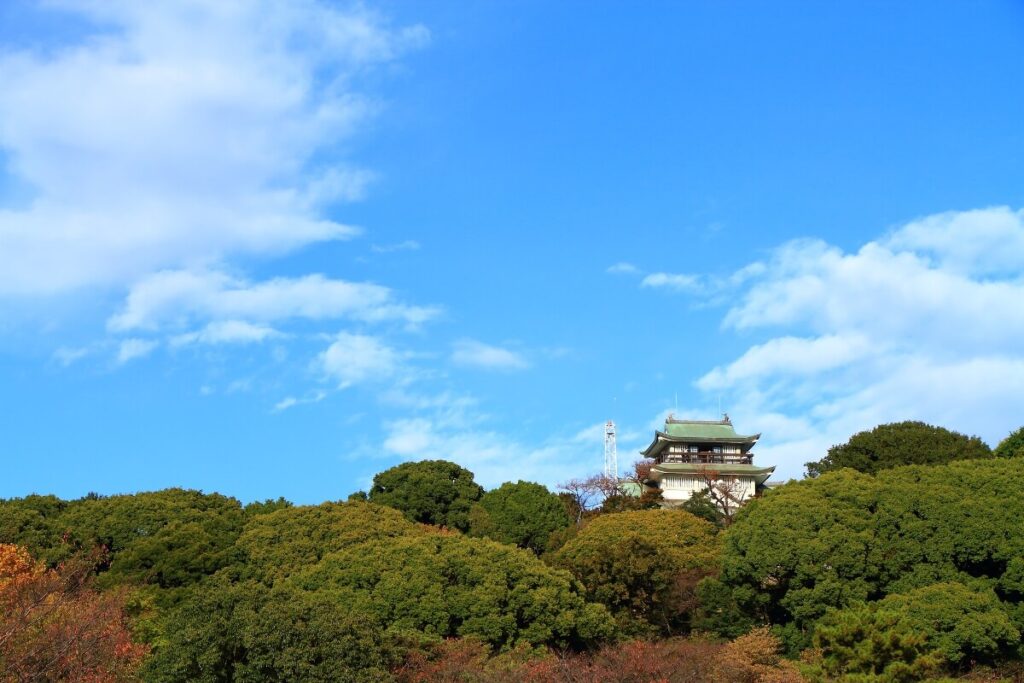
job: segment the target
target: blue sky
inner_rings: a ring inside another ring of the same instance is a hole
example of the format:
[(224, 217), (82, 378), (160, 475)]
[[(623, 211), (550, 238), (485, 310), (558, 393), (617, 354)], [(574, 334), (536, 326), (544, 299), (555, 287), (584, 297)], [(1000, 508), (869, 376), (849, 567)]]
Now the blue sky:
[(656, 3), (594, 2), (367, 3), (289, 2), (13, 2), (0, 4), (0, 452), (5, 464), (0, 497), (47, 491), (67, 497), (178, 486), (215, 490), (247, 500), (283, 495), (300, 503), (342, 498), (396, 462), (427, 457), (457, 460), (488, 486), (523, 477), (551, 485), (601, 468), (603, 421), (616, 420), (623, 464), (645, 445), (667, 413), (713, 420), (721, 404), (741, 432), (762, 432), (757, 458), (786, 479), (856, 431), (898, 419), (923, 419), (996, 442), (1024, 422), (1019, 398), (1024, 390), (1024, 89), (1024, 7), (1015, 2)]

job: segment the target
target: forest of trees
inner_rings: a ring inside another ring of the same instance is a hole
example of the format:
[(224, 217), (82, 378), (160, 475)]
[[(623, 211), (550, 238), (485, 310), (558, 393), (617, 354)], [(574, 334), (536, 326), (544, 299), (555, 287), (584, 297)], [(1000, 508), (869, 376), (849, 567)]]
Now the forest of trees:
[[(656, 491), (634, 499), (600, 476), (566, 483), (559, 492), (522, 480), (485, 491), (467, 469), (442, 460), (405, 463), (377, 474), (369, 491), (313, 506), (296, 506), (281, 498), (243, 505), (234, 498), (182, 489), (66, 500), (40, 494), (0, 501), (0, 683), (11, 681), (385, 681), (698, 682), (781, 683), (801, 681), (898, 682), (929, 680), (1024, 681), (1024, 427), (991, 449), (979, 439), (918, 422), (907, 421), (856, 434), (807, 467), (809, 477), (770, 489), (732, 515), (722, 516), (708, 496), (697, 496), (682, 509), (661, 509)], [(645, 478), (645, 463), (638, 463), (635, 479)]]

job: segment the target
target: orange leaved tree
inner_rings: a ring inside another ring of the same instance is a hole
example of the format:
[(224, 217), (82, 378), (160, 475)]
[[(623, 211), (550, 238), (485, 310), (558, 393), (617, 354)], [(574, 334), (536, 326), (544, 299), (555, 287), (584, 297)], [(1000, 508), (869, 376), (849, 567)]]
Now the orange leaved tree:
[(93, 569), (102, 558), (101, 551), (77, 557), (53, 569), (47, 569), (31, 557), (24, 549), (14, 545), (0, 544), (0, 682), (55, 680), (87, 681), (91, 683), (103, 683), (135, 680), (138, 667), (146, 652), (146, 647), (132, 642), (126, 621), (123, 592), (99, 593), (91, 588)]

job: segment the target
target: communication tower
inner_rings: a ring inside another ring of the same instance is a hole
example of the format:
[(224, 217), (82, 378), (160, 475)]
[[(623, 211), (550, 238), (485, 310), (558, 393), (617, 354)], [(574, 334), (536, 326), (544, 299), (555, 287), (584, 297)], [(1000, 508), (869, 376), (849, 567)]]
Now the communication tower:
[(604, 446), (604, 477), (618, 480), (617, 450), (615, 425), (613, 421), (609, 420), (605, 425)]

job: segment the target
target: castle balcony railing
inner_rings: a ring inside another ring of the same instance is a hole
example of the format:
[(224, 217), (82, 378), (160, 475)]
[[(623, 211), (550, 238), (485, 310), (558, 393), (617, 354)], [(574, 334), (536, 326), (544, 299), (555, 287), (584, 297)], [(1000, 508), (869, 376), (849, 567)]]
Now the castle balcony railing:
[(706, 452), (704, 453), (698, 453), (666, 454), (660, 462), (667, 463), (690, 464), (705, 464), (709, 465), (718, 464), (737, 464), (748, 465), (752, 464), (753, 454), (736, 454), (714, 453)]

